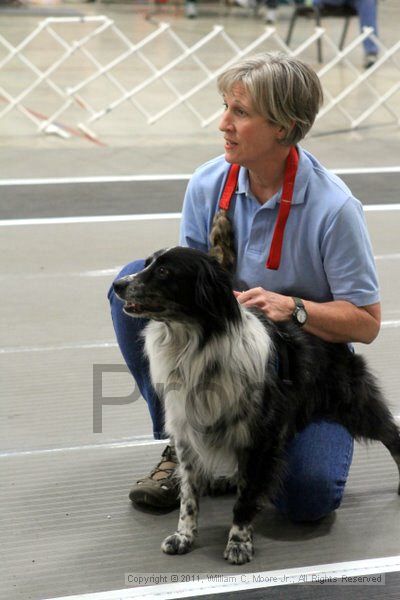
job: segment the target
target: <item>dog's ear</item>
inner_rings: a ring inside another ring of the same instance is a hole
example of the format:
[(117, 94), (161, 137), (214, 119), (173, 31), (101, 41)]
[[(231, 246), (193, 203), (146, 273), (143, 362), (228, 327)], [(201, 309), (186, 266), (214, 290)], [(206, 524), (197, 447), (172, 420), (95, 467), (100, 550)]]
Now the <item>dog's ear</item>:
[(227, 310), (231, 311), (237, 308), (237, 302), (233, 294), (231, 278), (226, 270), (222, 268), (216, 258), (208, 258), (208, 260), (203, 262), (198, 270), (196, 283), (195, 296), (196, 305), (205, 313), (214, 318), (220, 318), (225, 315)]
[(157, 259), (157, 257), (166, 252), (166, 249), (160, 249), (145, 259), (145, 267), (149, 266), (153, 261)]

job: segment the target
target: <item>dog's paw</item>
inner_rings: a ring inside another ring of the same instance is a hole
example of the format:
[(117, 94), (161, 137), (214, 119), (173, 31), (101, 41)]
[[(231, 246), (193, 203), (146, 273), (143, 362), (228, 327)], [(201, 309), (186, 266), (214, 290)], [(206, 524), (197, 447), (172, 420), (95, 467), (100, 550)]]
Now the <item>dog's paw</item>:
[(228, 541), (224, 554), (224, 558), (231, 564), (239, 565), (244, 564), (251, 561), (254, 554), (253, 541), (249, 540), (245, 542), (232, 541)]
[(169, 536), (162, 542), (161, 547), (163, 551), (168, 554), (184, 554), (190, 551), (193, 543), (193, 539), (186, 535), (178, 532), (176, 532)]

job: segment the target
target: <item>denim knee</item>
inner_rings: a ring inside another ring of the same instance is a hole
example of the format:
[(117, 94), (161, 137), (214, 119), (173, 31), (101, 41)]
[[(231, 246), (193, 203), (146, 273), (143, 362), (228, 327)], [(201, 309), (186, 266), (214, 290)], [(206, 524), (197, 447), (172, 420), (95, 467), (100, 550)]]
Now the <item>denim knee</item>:
[[(139, 388), (141, 394), (147, 402), (153, 425), (153, 431), (155, 439), (162, 439), (166, 437), (164, 430), (164, 414), (162, 405), (152, 385), (149, 370), (148, 361), (144, 351), (144, 341), (142, 336), (143, 330), (149, 319), (127, 316), (123, 310), (123, 303), (114, 292), (112, 285), (107, 295), (110, 302), (112, 320), (118, 344), (123, 357), (129, 369)], [(116, 279), (128, 275), (134, 274), (142, 270), (145, 264), (145, 260), (135, 260), (124, 267), (117, 276)]]
[(342, 500), (353, 454), (354, 440), (346, 428), (335, 422), (317, 419), (295, 435), (286, 448), (286, 468), (282, 475), (282, 484), (280, 489), (272, 500), (277, 509), (294, 521), (316, 521), (327, 515), (339, 507)]
[(285, 515), (293, 522), (310, 522), (317, 521), (326, 516), (335, 510), (340, 506), (344, 492), (344, 484), (326, 476), (326, 473), (314, 473), (306, 475), (300, 473), (296, 476), (292, 476), (281, 496), (274, 503), (279, 512)]

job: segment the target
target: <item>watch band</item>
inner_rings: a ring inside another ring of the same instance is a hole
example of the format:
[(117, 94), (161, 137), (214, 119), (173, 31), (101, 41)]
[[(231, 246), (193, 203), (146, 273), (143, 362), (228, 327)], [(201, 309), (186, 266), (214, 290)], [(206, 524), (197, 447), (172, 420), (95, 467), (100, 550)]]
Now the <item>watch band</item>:
[(296, 307), (297, 308), (301, 308), (305, 309), (303, 301), (300, 298), (296, 297), (293, 296), (292, 299), (294, 300)]
[(308, 315), (303, 302), (300, 298), (296, 297), (292, 297), (295, 303), (295, 308), (292, 314), (292, 317), (295, 322), (300, 326), (302, 326), (306, 323)]

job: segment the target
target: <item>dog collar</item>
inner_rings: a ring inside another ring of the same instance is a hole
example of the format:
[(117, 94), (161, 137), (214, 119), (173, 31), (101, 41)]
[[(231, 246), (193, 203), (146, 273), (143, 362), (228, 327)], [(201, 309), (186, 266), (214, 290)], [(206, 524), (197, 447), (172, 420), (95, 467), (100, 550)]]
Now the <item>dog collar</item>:
[[(286, 160), (282, 192), (278, 214), (274, 229), (268, 258), (266, 264), (266, 269), (276, 270), (279, 268), (280, 262), (285, 228), (292, 202), (294, 186), (298, 165), (298, 154), (296, 148), (292, 146)], [(219, 204), (219, 208), (228, 212), (233, 195), (236, 191), (240, 165), (236, 164), (232, 164), (229, 169), (228, 175), (221, 196)]]

